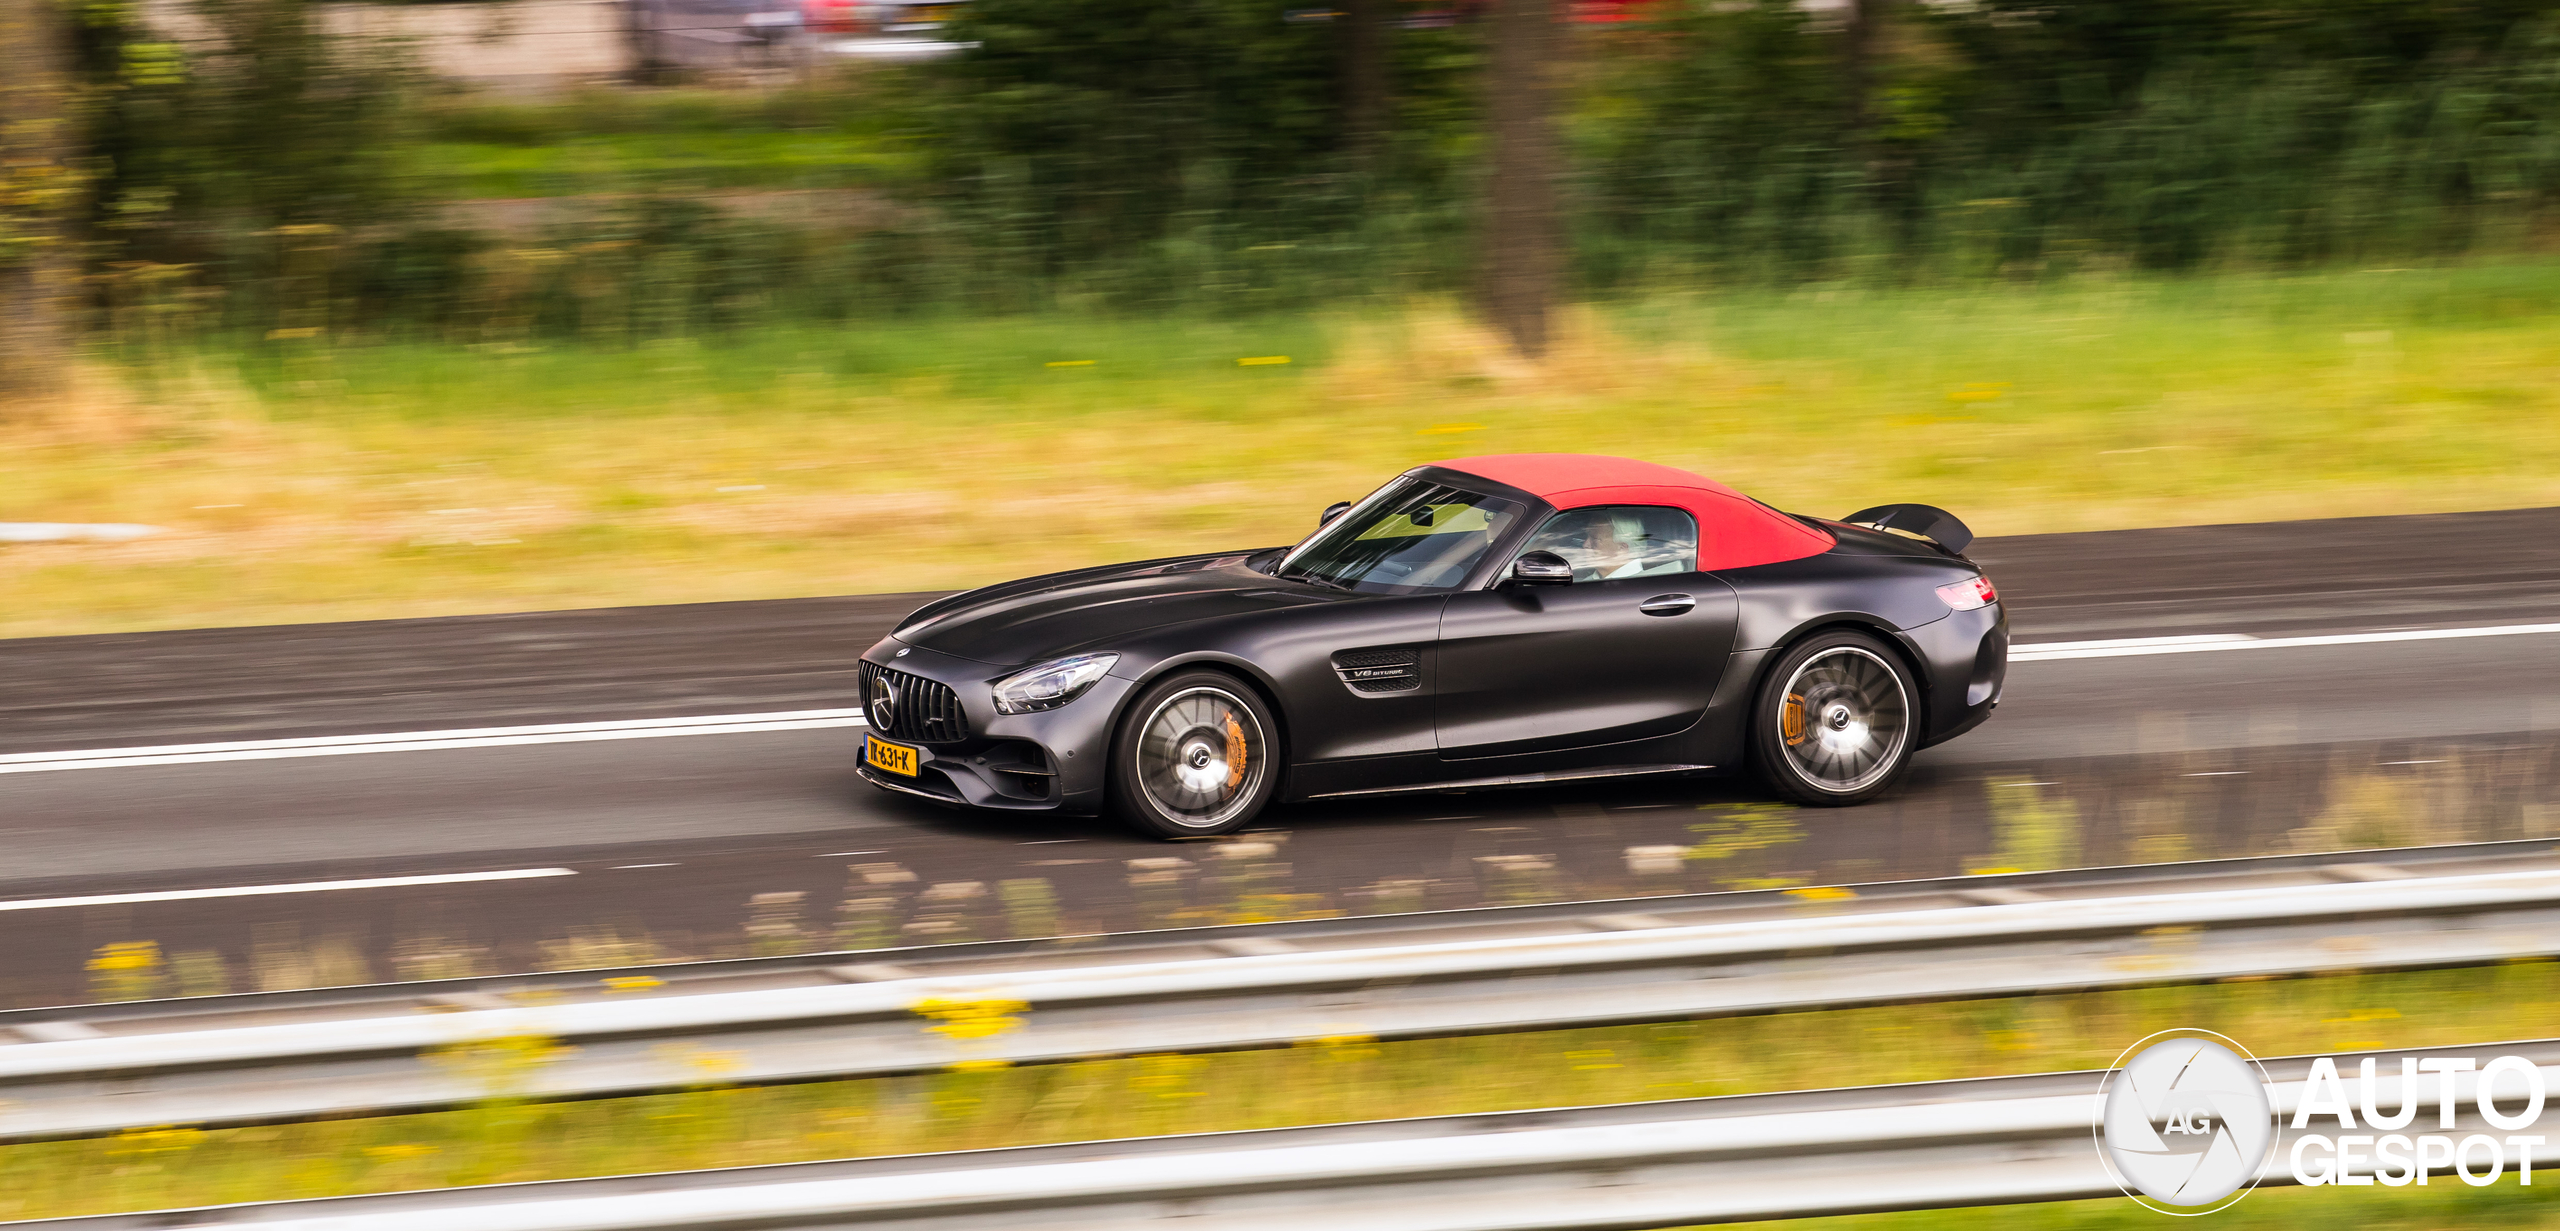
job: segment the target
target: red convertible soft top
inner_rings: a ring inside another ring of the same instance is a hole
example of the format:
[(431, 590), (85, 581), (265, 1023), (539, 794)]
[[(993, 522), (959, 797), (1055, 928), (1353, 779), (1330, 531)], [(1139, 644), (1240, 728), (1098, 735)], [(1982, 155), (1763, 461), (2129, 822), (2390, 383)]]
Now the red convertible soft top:
[(1465, 458), (1432, 463), (1439, 467), (1475, 475), (1538, 495), (1560, 510), (1618, 504), (1663, 505), (1685, 509), (1695, 517), (1700, 529), (1698, 569), (1707, 572), (1804, 558), (1827, 551), (1835, 544), (1830, 534), (1778, 512), (1716, 482), (1687, 471), (1633, 459), (1581, 454), (1513, 454)]

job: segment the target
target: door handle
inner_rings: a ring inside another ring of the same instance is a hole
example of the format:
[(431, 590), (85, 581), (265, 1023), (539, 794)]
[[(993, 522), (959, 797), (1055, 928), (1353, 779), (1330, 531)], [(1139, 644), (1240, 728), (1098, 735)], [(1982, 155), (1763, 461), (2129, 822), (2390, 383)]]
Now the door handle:
[(1639, 605), (1638, 610), (1644, 614), (1656, 616), (1669, 616), (1689, 612), (1695, 605), (1696, 600), (1690, 594), (1664, 594), (1648, 599)]

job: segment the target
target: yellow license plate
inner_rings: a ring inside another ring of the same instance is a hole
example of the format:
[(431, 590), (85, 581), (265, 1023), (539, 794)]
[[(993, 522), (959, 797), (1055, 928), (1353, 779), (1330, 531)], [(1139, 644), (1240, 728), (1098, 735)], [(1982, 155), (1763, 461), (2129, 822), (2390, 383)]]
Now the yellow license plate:
[(866, 759), (872, 767), (911, 778), (918, 773), (919, 753), (917, 749), (872, 738), (867, 743)]

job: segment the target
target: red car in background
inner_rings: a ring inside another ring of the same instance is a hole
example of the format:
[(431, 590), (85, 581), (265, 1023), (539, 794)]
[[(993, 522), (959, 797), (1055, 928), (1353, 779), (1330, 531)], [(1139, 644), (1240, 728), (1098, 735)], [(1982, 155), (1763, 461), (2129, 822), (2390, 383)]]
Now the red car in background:
[(911, 37), (929, 35), (939, 31), (966, 4), (963, 0), (801, 0), (802, 26), (805, 32), (818, 35)]
[[(1407, 0), (1404, 11), (1392, 21), (1397, 27), (1411, 29), (1438, 29), (1476, 22), (1484, 17), (1488, 0)], [(1618, 24), (1646, 19), (1659, 0), (1570, 0), (1564, 16), (1574, 24), (1591, 25)], [(1329, 20), (1340, 15), (1336, 10), (1293, 10), (1292, 20)], [(1321, 12), (1322, 18), (1294, 16)]]
[(1643, 20), (1652, 15), (1651, 10), (1660, 0), (1571, 0), (1570, 19), (1577, 24), (1612, 24)]

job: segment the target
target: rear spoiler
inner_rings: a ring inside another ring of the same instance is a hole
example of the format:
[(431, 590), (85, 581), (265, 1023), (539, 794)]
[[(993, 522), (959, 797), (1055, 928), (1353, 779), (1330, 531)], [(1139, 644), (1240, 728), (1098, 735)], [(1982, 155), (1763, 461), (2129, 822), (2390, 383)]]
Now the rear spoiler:
[(1842, 519), (1844, 523), (1904, 534), (1927, 540), (1951, 554), (1961, 557), (1975, 536), (1962, 521), (1943, 509), (1921, 504), (1889, 504), (1859, 511)]

